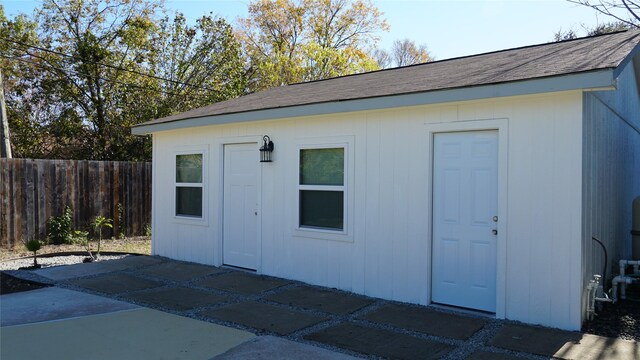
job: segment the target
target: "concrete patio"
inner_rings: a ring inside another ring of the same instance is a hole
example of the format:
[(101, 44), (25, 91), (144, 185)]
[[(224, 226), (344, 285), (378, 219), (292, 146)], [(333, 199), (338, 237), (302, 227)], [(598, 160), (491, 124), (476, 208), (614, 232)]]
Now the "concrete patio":
[[(295, 359), (319, 358), (332, 359), (362, 358), (429, 359), (540, 359), (552, 357), (568, 359), (640, 359), (640, 349), (636, 342), (519, 324), (474, 314), (464, 314), (436, 308), (397, 303), (236, 270), (175, 261), (159, 257), (131, 256), (124, 259), (43, 269), (18, 275), (52, 283), (56, 287), (0, 296), (2, 347), (1, 358), (26, 357), (52, 347), (63, 349), (67, 345), (79, 353), (78, 344), (105, 344), (98, 335), (110, 330), (109, 347), (88, 347), (93, 358), (140, 358), (141, 354), (158, 354), (178, 358), (266, 359), (277, 357)], [(84, 341), (74, 336), (56, 336), (61, 330), (78, 334)], [(41, 341), (29, 341), (36, 334)]]

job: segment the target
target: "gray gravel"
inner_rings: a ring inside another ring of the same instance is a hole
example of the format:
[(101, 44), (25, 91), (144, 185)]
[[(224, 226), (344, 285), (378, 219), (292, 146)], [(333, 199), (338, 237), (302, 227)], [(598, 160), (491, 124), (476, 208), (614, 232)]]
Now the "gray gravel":
[[(88, 256), (86, 255), (70, 255), (66, 256), (38, 257), (37, 263), (42, 266), (42, 268), (65, 265), (70, 265), (80, 263)], [(0, 270), (4, 271), (7, 270), (17, 270), (22, 267), (29, 267), (33, 265), (33, 257), (4, 261), (0, 262)], [(122, 258), (129, 255), (100, 255), (100, 261), (118, 259)]]

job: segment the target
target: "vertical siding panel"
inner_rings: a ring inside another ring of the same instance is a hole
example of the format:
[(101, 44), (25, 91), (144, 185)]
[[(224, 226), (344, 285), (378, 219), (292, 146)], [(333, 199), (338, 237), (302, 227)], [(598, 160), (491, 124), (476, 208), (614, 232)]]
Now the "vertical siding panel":
[(378, 257), (377, 250), (380, 246), (381, 206), (382, 206), (380, 197), (381, 191), (381, 181), (380, 177), (381, 171), (380, 147), (381, 137), (381, 121), (377, 116), (371, 115), (367, 120), (366, 138), (362, 140), (367, 142), (366, 146), (367, 150), (366, 159), (366, 175), (363, 183), (366, 189), (366, 205), (363, 210), (367, 212), (366, 221), (364, 242), (365, 262), (365, 276), (364, 293), (368, 295), (375, 295), (381, 293), (381, 287), (379, 279), (380, 273), (385, 270), (378, 267)]
[(410, 240), (408, 237), (407, 220), (410, 215), (407, 208), (409, 203), (408, 172), (411, 167), (409, 159), (415, 161), (411, 153), (407, 136), (411, 133), (406, 116), (406, 112), (394, 114), (394, 122), (395, 132), (390, 139), (394, 144), (392, 155), (395, 158), (392, 160), (394, 168), (392, 172), (393, 180), (393, 185), (389, 190), (393, 195), (393, 206), (394, 210), (392, 220), (392, 234), (390, 240), (393, 250), (393, 256), (389, 259), (393, 265), (392, 281), (391, 285), (393, 298), (406, 298), (409, 287), (407, 274), (411, 271), (408, 267), (408, 251), (415, 251), (409, 247)]

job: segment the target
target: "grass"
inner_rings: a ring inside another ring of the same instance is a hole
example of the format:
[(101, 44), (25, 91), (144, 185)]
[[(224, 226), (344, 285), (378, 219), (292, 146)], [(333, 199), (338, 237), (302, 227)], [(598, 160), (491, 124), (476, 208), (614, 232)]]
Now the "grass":
[[(140, 236), (142, 237), (131, 237), (123, 239), (102, 239), (101, 253), (108, 252), (123, 252), (150, 255), (151, 251), (151, 237)], [(65, 244), (63, 245), (45, 245), (38, 251), (38, 255), (61, 252), (86, 252), (86, 248), (82, 245), (78, 244)], [(10, 249), (0, 248), (0, 261), (1, 261), (34, 255), (27, 250), (21, 243)], [(95, 251), (96, 246), (95, 241), (92, 245), (92, 251)]]

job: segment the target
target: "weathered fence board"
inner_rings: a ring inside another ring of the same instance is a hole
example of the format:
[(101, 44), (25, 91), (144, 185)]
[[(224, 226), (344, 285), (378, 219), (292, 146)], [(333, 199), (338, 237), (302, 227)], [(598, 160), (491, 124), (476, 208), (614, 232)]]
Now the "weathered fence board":
[(24, 240), (36, 238), (44, 239), (46, 235), (46, 222), (52, 216), (60, 216), (68, 205), (73, 211), (74, 229), (85, 230), (96, 215), (102, 215), (114, 220), (114, 229), (106, 229), (105, 236), (111, 236), (122, 233), (128, 236), (142, 234), (146, 225), (150, 225), (151, 217), (151, 163), (85, 161), (87, 160), (51, 160), (9, 159), (1, 158), (0, 166), (0, 246), (5, 248), (14, 246)]

